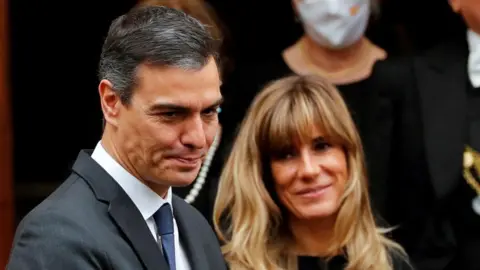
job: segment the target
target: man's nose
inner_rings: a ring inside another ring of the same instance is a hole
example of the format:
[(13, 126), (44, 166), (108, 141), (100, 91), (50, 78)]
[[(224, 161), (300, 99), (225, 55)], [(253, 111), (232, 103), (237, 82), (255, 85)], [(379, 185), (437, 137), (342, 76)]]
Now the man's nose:
[(205, 148), (207, 144), (204, 123), (200, 116), (196, 116), (188, 119), (186, 124), (184, 133), (181, 139), (182, 144), (190, 148), (196, 149), (200, 149)]

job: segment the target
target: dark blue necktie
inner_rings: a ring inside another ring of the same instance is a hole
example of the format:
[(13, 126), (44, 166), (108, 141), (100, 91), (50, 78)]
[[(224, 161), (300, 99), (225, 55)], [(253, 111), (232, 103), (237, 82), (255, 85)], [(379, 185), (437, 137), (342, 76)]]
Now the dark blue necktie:
[(165, 203), (153, 216), (157, 226), (158, 233), (160, 236), (164, 255), (169, 265), (170, 270), (176, 270), (175, 257), (174, 233), (173, 218), (172, 211), (169, 203)]

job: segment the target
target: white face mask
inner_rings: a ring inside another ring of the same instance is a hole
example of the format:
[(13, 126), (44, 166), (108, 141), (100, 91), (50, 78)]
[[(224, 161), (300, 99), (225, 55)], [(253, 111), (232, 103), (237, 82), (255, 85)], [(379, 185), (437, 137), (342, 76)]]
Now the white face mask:
[(472, 84), (475, 88), (480, 87), (480, 34), (477, 33), (470, 29), (467, 32), (467, 38), (469, 47), (468, 68), (468, 73), (470, 80)]
[(304, 25), (305, 32), (316, 42), (320, 45), (332, 48), (344, 48), (349, 46), (358, 41), (364, 35), (370, 15), (370, 0), (304, 0), (301, 2), (297, 2), (297, 8), (302, 21)]

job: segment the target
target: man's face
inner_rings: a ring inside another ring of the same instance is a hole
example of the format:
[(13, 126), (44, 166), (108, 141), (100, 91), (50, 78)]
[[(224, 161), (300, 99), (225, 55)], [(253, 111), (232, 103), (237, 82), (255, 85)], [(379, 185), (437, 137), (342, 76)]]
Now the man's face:
[(212, 58), (209, 63), (200, 70), (193, 71), (171, 68), (160, 68), (144, 65), (140, 66), (137, 72), (138, 83), (133, 92), (132, 100), (128, 106), (120, 105), (116, 119), (115, 143), (117, 150), (129, 163), (130, 170), (134, 170), (133, 174), (150, 186), (183, 186), (188, 185), (196, 178), (204, 158), (219, 128), (218, 117), (218, 109), (222, 100), (220, 89), (220, 80), (216, 62)]
[(450, 0), (450, 4), (453, 10), (458, 13), (462, 15), (469, 28), (476, 32), (480, 34), (480, 0)]

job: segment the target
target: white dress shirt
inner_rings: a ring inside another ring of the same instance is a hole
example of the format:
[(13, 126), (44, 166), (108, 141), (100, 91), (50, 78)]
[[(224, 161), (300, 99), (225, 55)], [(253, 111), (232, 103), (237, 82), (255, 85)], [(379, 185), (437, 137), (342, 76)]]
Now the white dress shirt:
[(477, 33), (470, 29), (468, 29), (467, 33), (467, 37), (469, 49), (468, 68), (468, 73), (470, 80), (472, 84), (475, 88), (480, 87), (480, 34)]
[[(162, 251), (161, 240), (157, 232), (157, 227), (153, 217), (153, 215), (163, 204), (168, 202), (172, 208), (173, 213), (172, 196), (171, 187), (168, 191), (165, 200), (136, 178), (125, 169), (109, 154), (108, 154), (99, 141), (91, 157), (119, 184), (137, 207), (147, 224), (152, 234), (152, 236), (158, 244), (161, 251)], [(179, 240), (179, 233), (177, 225), (174, 217), (174, 232), (175, 252), (176, 270), (191, 270), (189, 262), (184, 249)]]

